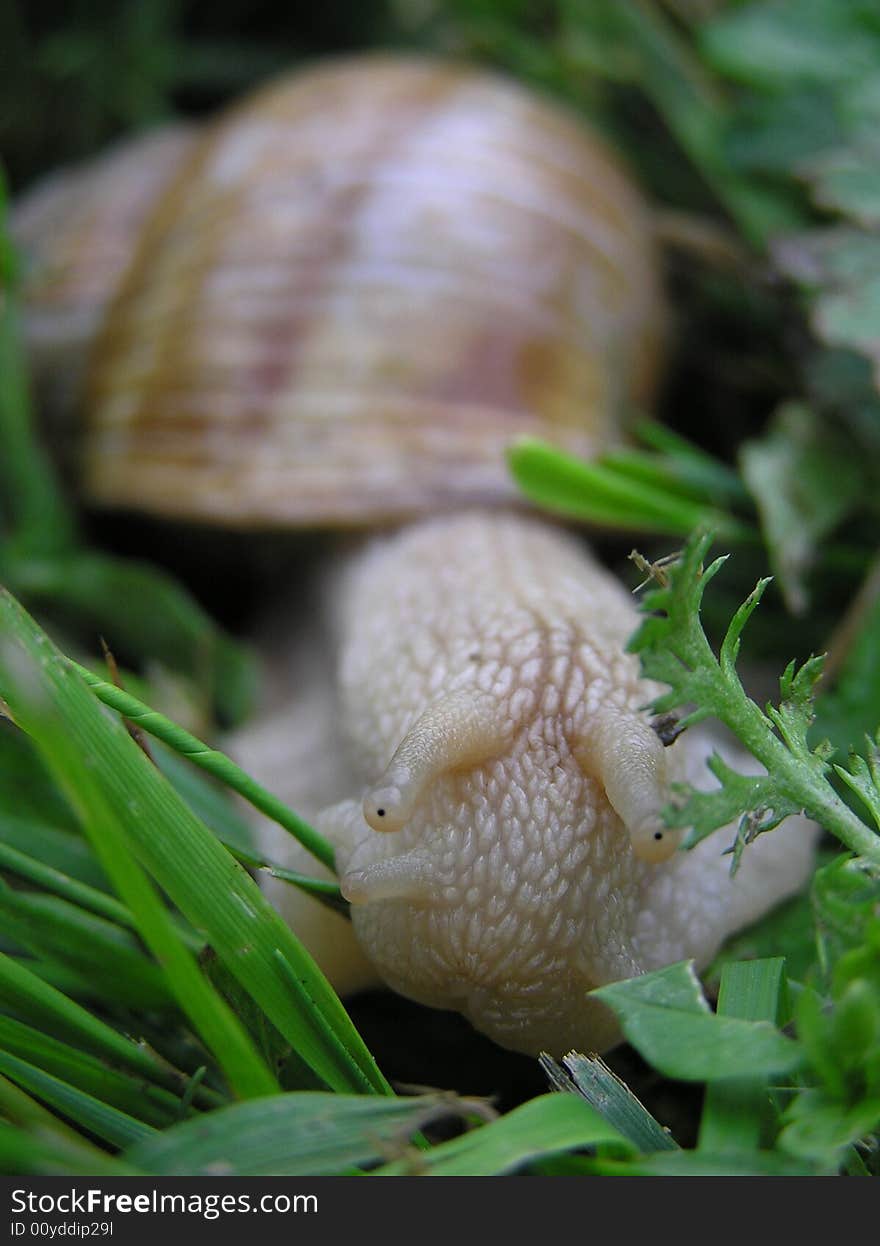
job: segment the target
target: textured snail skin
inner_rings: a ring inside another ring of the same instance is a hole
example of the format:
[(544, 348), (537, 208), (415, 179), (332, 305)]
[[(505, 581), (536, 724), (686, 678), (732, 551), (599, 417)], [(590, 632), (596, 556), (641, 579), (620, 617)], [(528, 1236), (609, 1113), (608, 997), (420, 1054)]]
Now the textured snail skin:
[[(719, 743), (693, 728), (664, 750), (641, 709), (659, 689), (639, 677), (637, 660), (623, 650), (638, 621), (629, 596), (572, 538), (539, 521), (503, 514), (473, 513), (429, 520), (377, 541), (340, 577), (335, 605), (340, 636), (337, 724), (347, 742), (347, 755), (349, 796), (321, 812), (316, 823), (336, 847), (343, 892), (351, 902), (356, 949), (342, 922), (330, 915), (302, 926), (301, 897), (275, 883), (272, 897), (338, 983), (352, 988), (369, 980), (369, 964), (390, 987), (425, 1004), (458, 1010), (501, 1045), (529, 1053), (604, 1049), (619, 1038), (611, 1015), (586, 993), (596, 986), (688, 957), (705, 966), (725, 936), (801, 886), (811, 865), (816, 828), (801, 817), (750, 845), (734, 882), (729, 877), (730, 830), (718, 832), (690, 852), (676, 852), (674, 838), (661, 831), (658, 813), (675, 778), (706, 785), (705, 758)], [(269, 832), (265, 847), (278, 854), (281, 839)], [(728, 759), (748, 770), (747, 759), (728, 748)]]

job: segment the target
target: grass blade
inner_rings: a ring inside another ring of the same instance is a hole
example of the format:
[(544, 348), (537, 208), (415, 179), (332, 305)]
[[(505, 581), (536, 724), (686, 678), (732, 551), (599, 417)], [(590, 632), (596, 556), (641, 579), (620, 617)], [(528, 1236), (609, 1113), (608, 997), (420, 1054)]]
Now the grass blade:
[(639, 1157), (629, 1163), (610, 1158), (583, 1159), (580, 1163), (580, 1172), (608, 1176), (660, 1176), (699, 1177), (716, 1176), (733, 1177), (762, 1176), (766, 1177), (831, 1175), (828, 1170), (817, 1164), (787, 1156), (777, 1151), (744, 1151), (731, 1154), (710, 1152), (701, 1150), (678, 1150), (674, 1152), (667, 1151)]
[(382, 1176), (420, 1173), (437, 1176), (475, 1176), (498, 1175), (514, 1171), (533, 1160), (584, 1147), (608, 1147), (620, 1154), (629, 1155), (634, 1150), (623, 1134), (607, 1122), (588, 1104), (576, 1096), (553, 1093), (531, 1100), (491, 1123), (416, 1155), (410, 1160), (393, 1162), (382, 1167), (377, 1174)]
[(165, 1175), (327, 1175), (373, 1164), (407, 1148), (408, 1140), (428, 1123), (445, 1116), (466, 1113), (468, 1104), (450, 1095), (434, 1095), (403, 1099), (340, 1095), (317, 1092), (297, 1092), (225, 1107), (200, 1119), (181, 1123), (139, 1143), (128, 1151), (126, 1159), (144, 1172)]
[(167, 1009), (174, 1001), (160, 968), (145, 956), (132, 936), (117, 926), (54, 897), (33, 892), (15, 891), (0, 881), (0, 915), (5, 935), (30, 951), (57, 960), (93, 984), (93, 994), (104, 995), (131, 1007)]
[(75, 1140), (43, 1132), (30, 1133), (0, 1121), (0, 1172), (7, 1175), (28, 1174), (43, 1176), (139, 1176), (137, 1170), (88, 1145), (83, 1138)]
[(101, 679), (84, 667), (72, 662), (72, 666), (101, 701), (223, 783), (287, 830), (320, 861), (330, 869), (335, 871), (335, 855), (331, 844), (266, 789), (260, 785), (223, 753), (210, 747), (182, 728), (116, 686)]
[[(750, 1151), (760, 1146), (767, 1129), (769, 1107), (767, 1074), (756, 1073), (752, 1076), (708, 1084), (700, 1125), (699, 1148), (708, 1151)], [(763, 960), (735, 962), (725, 965), (722, 971), (717, 1010), (719, 1015), (751, 1021), (767, 1021), (778, 1025), (780, 1018), (782, 993), (785, 985), (785, 962), (781, 957)]]
[(155, 1131), (147, 1125), (19, 1058), (0, 1050), (0, 1071), (13, 1081), (51, 1106), (92, 1134), (114, 1147), (123, 1148), (152, 1135)]
[(546, 1055), (541, 1057), (541, 1064), (549, 1076), (554, 1089), (579, 1094), (611, 1125), (618, 1130), (642, 1153), (677, 1149), (677, 1145), (671, 1135), (647, 1110), (624, 1082), (619, 1079), (600, 1057), (589, 1057), (573, 1052), (563, 1058), (562, 1067)]
[(181, 1100), (168, 1091), (109, 1067), (105, 1062), (9, 1017), (0, 1016), (0, 1048), (12, 1055), (27, 1060), (35, 1066), (133, 1117), (158, 1128), (180, 1120)]
[[(0, 1003), (28, 1021), (55, 1034), (69, 1039), (101, 1058), (159, 1085), (176, 1094), (183, 1094), (188, 1079), (148, 1048), (127, 1038), (7, 955), (0, 953)], [(203, 1092), (203, 1103), (217, 1105), (217, 1096)]]
[(0, 1122), (0, 1171), (4, 1174), (25, 1173), (70, 1175), (78, 1173), (89, 1174), (135, 1175), (136, 1171), (123, 1163), (112, 1159), (85, 1139), (14, 1083), (0, 1073), (0, 1112), (7, 1119)]
[[(388, 1087), (339, 1001), (312, 960), (242, 868), (186, 806), (131, 739), (122, 724), (109, 717), (63, 657), (9, 594), (0, 595), (0, 630), (8, 640), (0, 655), (0, 691), (33, 735), (49, 767), (57, 770), (67, 797), (80, 808), (97, 852), (125, 901), (138, 918), (147, 910), (152, 934), (167, 934), (155, 895), (147, 894), (144, 877), (119, 868), (129, 841), (137, 857), (196, 929), (203, 932), (218, 956), (303, 1059), (334, 1089), (360, 1091), (365, 1077), (373, 1089), (384, 1093)], [(257, 1053), (195, 968), (184, 970), (180, 943), (163, 943), (162, 956), (170, 954), (190, 984), (179, 997), (188, 1011), (197, 998), (216, 1040), (225, 1029), (228, 1038), (210, 1046), (227, 1062), (233, 1050), (229, 1045), (234, 1034), (238, 1059), (253, 1071)], [(336, 1053), (316, 1039), (314, 1027), (303, 1015), (276, 956), (279, 951), (292, 967), (308, 996), (333, 1028), (346, 1055), (347, 1073), (341, 1077)], [(112, 843), (114, 861), (104, 860), (102, 845)], [(248, 1083), (256, 1092), (259, 1076)]]
[[(0, 808), (0, 839), (8, 848), (24, 854), (90, 888), (108, 894), (108, 884), (87, 842), (78, 833), (28, 817), (14, 816)], [(0, 792), (0, 802), (10, 798)]]
[(749, 540), (754, 536), (751, 530), (734, 518), (684, 494), (678, 482), (648, 480), (633, 473), (628, 465), (622, 467), (612, 458), (590, 463), (578, 459), (549, 444), (533, 438), (522, 438), (508, 451), (508, 463), (513, 476), (523, 493), (533, 502), (549, 510), (584, 521), (631, 531), (644, 531), (682, 537), (700, 526), (710, 525), (730, 539)]
[[(78, 702), (94, 706), (84, 689), (73, 681), (52, 680), (50, 673), (63, 670), (63, 660), (45, 656), (48, 639), (13, 602), (7, 593), (2, 600), (6, 605), (7, 649), (0, 657), (4, 670), (3, 691), (19, 724), (26, 728), (40, 750), (46, 764), (79, 817), (109, 878), (136, 918), (140, 934), (163, 968), (168, 988), (216, 1058), (236, 1093), (244, 1097), (272, 1092), (278, 1086), (235, 1016), (206, 980), (190, 950), (180, 941), (167, 909), (129, 848), (127, 830), (144, 816), (136, 787), (126, 785), (125, 804), (129, 818), (119, 817), (119, 807), (113, 807), (98, 776), (98, 767), (83, 763), (83, 751), (75, 743), (76, 734), (84, 725)], [(134, 744), (123, 730), (118, 740), (107, 740), (103, 731), (84, 732), (90, 753), (107, 770), (117, 766), (117, 745)], [(155, 836), (160, 829), (150, 812), (146, 814), (150, 835)]]
[(10, 873), (114, 923), (131, 928), (132, 918), (125, 906), (108, 894), (65, 874), (61, 871), (30, 856), (4, 841), (8, 827), (0, 823), (0, 869)]

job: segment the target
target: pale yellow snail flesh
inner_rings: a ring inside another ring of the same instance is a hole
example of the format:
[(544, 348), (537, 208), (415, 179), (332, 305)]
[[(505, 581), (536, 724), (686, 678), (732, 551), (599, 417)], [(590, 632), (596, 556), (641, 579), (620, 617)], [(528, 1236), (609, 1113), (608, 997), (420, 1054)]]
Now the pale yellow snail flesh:
[[(590, 988), (687, 958), (706, 965), (726, 936), (802, 885), (811, 867), (816, 828), (800, 817), (749, 846), (735, 880), (730, 878), (730, 827), (688, 852), (675, 852), (677, 836), (663, 829), (659, 814), (676, 779), (707, 785), (706, 757), (713, 746), (746, 771), (755, 768), (737, 749), (693, 728), (664, 750), (643, 708), (660, 689), (640, 678), (637, 659), (623, 650), (638, 621), (631, 597), (573, 539), (535, 519), (479, 512), (423, 521), (394, 536), (377, 539), (334, 580), (332, 612), (340, 642), (336, 712), (343, 739), (332, 744), (338, 773), (324, 777), (325, 791), (349, 785), (349, 797), (320, 811), (316, 825), (335, 843), (343, 893), (351, 902), (353, 937), (340, 918), (313, 910), (304, 930), (339, 982), (351, 987), (370, 982), (363, 955), (385, 983), (421, 1003), (461, 1011), (482, 1031), (506, 1047), (530, 1053), (604, 1049), (620, 1036), (607, 1010), (586, 996)], [(285, 710), (238, 746), (240, 755), (283, 791), (297, 789), (297, 775), (284, 776), (283, 742), (292, 723), (320, 756), (320, 715), (305, 724), (303, 707)], [(273, 882), (269, 894), (296, 928), (309, 902), (287, 885)], [(263, 827), (266, 850), (304, 864), (280, 830)]]

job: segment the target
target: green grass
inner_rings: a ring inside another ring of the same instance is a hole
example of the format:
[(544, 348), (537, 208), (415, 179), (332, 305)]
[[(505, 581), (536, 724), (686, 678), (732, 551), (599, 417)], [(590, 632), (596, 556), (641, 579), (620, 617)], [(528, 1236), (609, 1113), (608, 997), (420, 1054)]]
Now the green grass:
[[(716, 962), (717, 1005), (686, 963), (600, 989), (649, 1073), (630, 1087), (590, 1052), (543, 1063), (549, 1089), (503, 1115), (465, 1095), (471, 1072), (465, 1061), (451, 1089), (395, 1094), (350, 1017), (303, 947), (266, 902), (251, 874), (269, 870), (345, 912), (336, 884), (288, 873), (256, 851), (229, 788), (275, 819), (332, 869), (332, 845), (212, 747), (149, 707), (149, 685), (101, 677), (93, 642), (100, 633), (139, 667), (154, 661), (199, 682), (218, 718), (230, 723), (247, 713), (254, 660), (166, 571), (95, 548), (35, 434), (14, 295), (17, 263), (0, 228), (0, 580), (0, 697), (11, 721), (0, 723), (0, 1170), (28, 1174), (410, 1174), (876, 1174), (880, 1120), (880, 809), (877, 706), (880, 702), (877, 554), (880, 412), (876, 381), (878, 227), (871, 174), (880, 50), (864, 4), (816, 0), (797, 24), (776, 0), (725, 7), (708, 23), (638, 0), (532, 6), (440, 0), (392, 18), (389, 5), (354, 6), (346, 31), (323, 30), (316, 47), (393, 42), (429, 48), (453, 47), (550, 91), (596, 119), (624, 148), (658, 201), (708, 218), (740, 262), (735, 271), (697, 251), (672, 257), (682, 349), (662, 422), (638, 424), (638, 443), (583, 465), (536, 441), (511, 448), (511, 471), (533, 503), (601, 530), (634, 534), (651, 585), (636, 646), (647, 672), (668, 686), (658, 709), (723, 720), (768, 771), (757, 785), (713, 761), (714, 792), (682, 792), (666, 817), (698, 837), (731, 820), (740, 824), (731, 863), (786, 812), (806, 807), (835, 839), (806, 894), (735, 940)], [(235, 30), (194, 30), (163, 0), (94, 21), (63, 6), (46, 29), (11, 5), (4, 32), (18, 68), (3, 88), (43, 101), (73, 93), (83, 106), (59, 118), (38, 104), (9, 147), (21, 170), (42, 150), (57, 164), (116, 132), (172, 114), (181, 91), (204, 89), (212, 101), (303, 50), (294, 31), (260, 30), (243, 50)], [(760, 707), (741, 680), (740, 648), (758, 639), (780, 682), (779, 703)], [(702, 1106), (679, 1117), (647, 1102), (659, 1082), (674, 1099), (683, 1082), (702, 1088)], [(150, 733), (155, 764), (136, 746), (120, 717)], [(705, 566), (708, 527), (733, 558)], [(830, 677), (813, 656), (831, 636)], [(723, 597), (760, 583), (738, 609)], [(61, 649), (49, 638), (59, 617), (68, 629)], [(433, 1084), (432, 1049), (425, 1049), (423, 1083)], [(841, 48), (860, 50), (841, 76)], [(783, 591), (763, 594), (770, 567)]]

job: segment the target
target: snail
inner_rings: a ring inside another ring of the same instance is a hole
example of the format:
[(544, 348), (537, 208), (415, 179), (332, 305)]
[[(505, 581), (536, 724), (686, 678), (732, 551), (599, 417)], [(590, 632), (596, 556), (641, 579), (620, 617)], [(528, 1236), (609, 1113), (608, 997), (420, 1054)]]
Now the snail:
[[(56, 304), (70, 323), (96, 325), (83, 393), (82, 489), (93, 502), (238, 528), (378, 527), (362, 548), (338, 554), (317, 581), (320, 606), (299, 629), (281, 605), (264, 627), (272, 677), (265, 717), (231, 742), (240, 761), (317, 824), (334, 845), (352, 923), (271, 879), (266, 891), (343, 992), (378, 978), (421, 1003), (458, 1010), (498, 1043), (528, 1053), (604, 1049), (620, 1038), (610, 1014), (587, 994), (593, 987), (690, 956), (704, 966), (727, 934), (801, 886), (810, 869), (815, 828), (800, 818), (751, 845), (731, 881), (721, 831), (684, 854), (659, 816), (674, 780), (701, 781), (710, 749), (721, 746), (693, 727), (665, 749), (644, 708), (656, 693), (624, 647), (638, 620), (629, 596), (572, 535), (518, 505), (503, 453), (515, 435), (532, 432), (585, 456), (615, 440), (626, 403), (649, 401), (665, 323), (648, 212), (617, 160), (593, 134), (556, 106), (486, 72), (419, 58), (367, 57), (329, 63), (268, 85), (197, 135), (172, 131), (154, 142), (156, 186), (142, 193), (127, 263), (105, 267), (81, 307), (72, 281)], [(33, 258), (26, 293), (34, 337), (76, 243), (37, 236), (35, 200), (24, 200), (13, 226)], [(307, 859), (278, 828), (260, 827), (267, 853), (297, 868)], [(88, 230), (93, 169), (69, 174), (80, 208), (70, 228)], [(108, 177), (131, 157), (123, 150), (106, 159), (99, 201), (108, 212)], [(58, 180), (43, 199), (68, 193)]]

